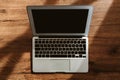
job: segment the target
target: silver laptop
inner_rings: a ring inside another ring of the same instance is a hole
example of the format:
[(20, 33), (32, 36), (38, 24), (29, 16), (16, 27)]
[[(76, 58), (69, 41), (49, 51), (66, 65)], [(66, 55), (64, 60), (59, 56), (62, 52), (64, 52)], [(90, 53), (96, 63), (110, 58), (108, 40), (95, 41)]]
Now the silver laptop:
[(33, 34), (32, 43), (32, 53), (31, 57), (32, 68), (31, 68), (33, 73), (52, 73), (56, 72), (71, 73), (79, 73), (77, 72), (83, 73), (88, 72), (88, 35), (90, 24), (93, 8), (90, 6), (28, 6), (27, 9), (30, 22)]

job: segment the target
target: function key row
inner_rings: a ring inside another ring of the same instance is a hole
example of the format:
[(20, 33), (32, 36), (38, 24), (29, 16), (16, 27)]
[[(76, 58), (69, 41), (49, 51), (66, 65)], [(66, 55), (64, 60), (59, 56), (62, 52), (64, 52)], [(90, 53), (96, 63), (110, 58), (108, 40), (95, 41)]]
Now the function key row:
[(86, 43), (86, 40), (84, 39), (35, 39), (35, 43)]

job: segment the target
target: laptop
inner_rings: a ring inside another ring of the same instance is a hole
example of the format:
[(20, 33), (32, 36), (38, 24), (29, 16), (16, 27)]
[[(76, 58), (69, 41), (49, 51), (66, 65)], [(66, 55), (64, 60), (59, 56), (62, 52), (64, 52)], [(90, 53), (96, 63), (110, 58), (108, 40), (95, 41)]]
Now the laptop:
[(27, 8), (29, 19), (31, 26), (33, 34), (32, 41), (32, 47), (31, 64), (31, 69), (33, 73), (53, 73), (57, 72), (68, 73), (84, 73), (88, 72), (88, 35), (90, 24), (91, 19), (93, 10), (93, 7), (91, 6), (27, 6)]

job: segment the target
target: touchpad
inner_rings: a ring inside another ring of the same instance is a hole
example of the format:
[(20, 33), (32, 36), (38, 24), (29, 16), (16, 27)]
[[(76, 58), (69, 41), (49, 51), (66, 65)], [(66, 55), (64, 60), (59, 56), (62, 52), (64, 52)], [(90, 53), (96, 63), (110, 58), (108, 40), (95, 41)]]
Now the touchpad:
[(51, 61), (50, 61), (52, 65), (51, 64), (52, 71), (59, 72), (63, 72), (71, 70), (70, 69), (70, 64), (69, 66), (70, 62), (69, 60), (56, 59), (51, 59)]

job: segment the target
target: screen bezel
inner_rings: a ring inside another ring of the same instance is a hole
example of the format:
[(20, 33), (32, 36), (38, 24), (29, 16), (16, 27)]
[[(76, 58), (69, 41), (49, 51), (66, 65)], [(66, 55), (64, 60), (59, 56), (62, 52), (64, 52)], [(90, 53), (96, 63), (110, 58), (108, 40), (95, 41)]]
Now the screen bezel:
[[(92, 17), (93, 7), (91, 6), (27, 6), (27, 8), (29, 19), (31, 26), (33, 34), (34, 35), (38, 35), (36, 36), (42, 35), (40, 36), (45, 35), (76, 35), (80, 36), (78, 35), (88, 36), (89, 29), (90, 25), (91, 17)], [(34, 9), (45, 9), (43, 10), (48, 9), (88, 9), (88, 15), (86, 24), (85, 33), (36, 33), (35, 27), (33, 19), (32, 10)]]

